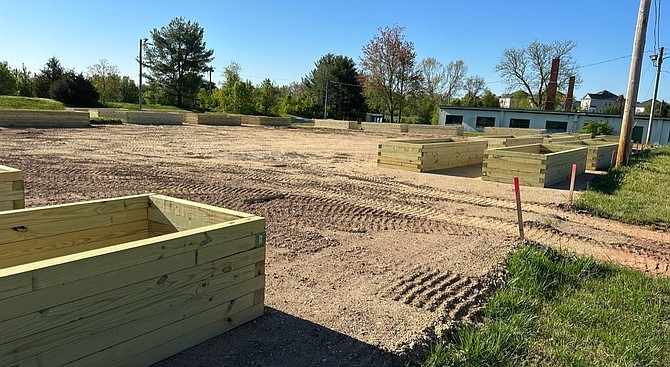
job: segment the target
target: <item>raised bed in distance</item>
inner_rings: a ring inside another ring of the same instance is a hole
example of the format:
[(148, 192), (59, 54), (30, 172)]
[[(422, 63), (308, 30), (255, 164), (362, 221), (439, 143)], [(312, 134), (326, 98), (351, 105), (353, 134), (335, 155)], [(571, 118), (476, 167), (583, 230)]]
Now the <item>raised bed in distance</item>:
[(482, 180), (506, 183), (513, 183), (513, 178), (518, 177), (521, 185), (540, 187), (546, 187), (570, 178), (572, 165), (577, 163), (577, 175), (585, 172), (587, 153), (587, 147), (577, 147), (568, 145), (548, 144), (532, 144), (505, 148), (487, 149), (484, 153), (484, 161), (482, 171)]
[(455, 141), (449, 138), (433, 139), (393, 140), (383, 142), (378, 145), (377, 166), (394, 168), (418, 172), (427, 172), (482, 163), (484, 151), (487, 145), (487, 141)]

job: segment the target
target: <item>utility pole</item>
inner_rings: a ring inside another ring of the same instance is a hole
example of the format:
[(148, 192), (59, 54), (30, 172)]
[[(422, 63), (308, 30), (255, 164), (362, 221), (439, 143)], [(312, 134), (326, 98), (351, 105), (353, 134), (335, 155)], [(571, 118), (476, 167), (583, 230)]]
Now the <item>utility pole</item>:
[(657, 97), (660, 76), (663, 59), (664, 48), (662, 46), (660, 49), (659, 55), (652, 55), (652, 62), (654, 61), (654, 57), (657, 57), (657, 62), (658, 62), (656, 75), (655, 78), (655, 87), (653, 95), (653, 98), (651, 102), (651, 108), (650, 112), (647, 132), (646, 139), (646, 145), (650, 145), (650, 138), (653, 120), (654, 115), (655, 111), (655, 105)]
[(627, 165), (629, 148), (634, 122), (634, 115), (638, 92), (640, 75), (648, 22), (651, 0), (641, 0), (640, 4), (634, 41), (632, 58), (627, 93), (627, 98), (625, 102), (623, 117), (616, 160), (616, 166)]
[(139, 40), (139, 109), (141, 112), (142, 108), (143, 97), (142, 88), (142, 65), (143, 67), (142, 58), (143, 51), (142, 53), (143, 44), (147, 42), (148, 41), (147, 37)]
[(326, 80), (325, 96), (324, 103), (324, 119), (327, 119), (327, 112), (328, 96), (328, 92), (329, 80)]

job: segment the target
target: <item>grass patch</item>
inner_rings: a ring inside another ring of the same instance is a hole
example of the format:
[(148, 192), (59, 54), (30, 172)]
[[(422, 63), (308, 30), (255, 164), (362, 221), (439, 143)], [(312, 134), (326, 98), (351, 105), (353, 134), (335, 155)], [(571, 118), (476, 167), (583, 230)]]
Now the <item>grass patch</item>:
[(464, 136), (483, 136), (484, 134), (484, 132), (476, 131), (464, 131)]
[(89, 122), (93, 125), (118, 125), (123, 123), (121, 119), (114, 118), (100, 117), (92, 117)]
[(670, 226), (670, 162), (670, 146), (646, 151), (636, 156), (632, 156), (629, 166), (615, 168), (607, 174), (594, 178), (590, 189), (582, 194), (579, 200), (574, 203), (577, 208), (587, 210), (600, 216), (634, 224), (652, 224), (666, 227)]
[[(139, 110), (139, 105), (136, 103), (114, 102), (106, 102), (104, 107), (113, 108), (121, 108), (131, 110)], [(169, 110), (182, 111), (183, 109), (174, 106), (155, 104), (143, 104), (143, 110)]]
[(64, 110), (65, 106), (60, 102), (50, 99), (29, 97), (11, 96), (0, 96), (0, 109), (14, 109), (47, 110)]
[(483, 312), (483, 322), (480, 326), (467, 325), (454, 330), (444, 342), (433, 347), (422, 367), (462, 366), (670, 366), (670, 279), (650, 276), (614, 265), (599, 263), (588, 257), (569, 256), (541, 246), (532, 245), (514, 252), (507, 258), (508, 276), (506, 284), (495, 292)]

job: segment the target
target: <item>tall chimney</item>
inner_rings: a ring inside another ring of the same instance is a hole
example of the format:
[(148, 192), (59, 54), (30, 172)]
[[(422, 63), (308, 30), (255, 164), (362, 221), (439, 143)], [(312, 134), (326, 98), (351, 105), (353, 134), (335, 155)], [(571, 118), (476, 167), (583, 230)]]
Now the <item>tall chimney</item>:
[(569, 80), (569, 84), (566, 98), (565, 103), (565, 108), (563, 108), (567, 111), (572, 111), (573, 107), (574, 95), (575, 76), (570, 76)]
[(560, 58), (555, 57), (552, 61), (549, 84), (547, 90), (547, 96), (544, 109), (547, 110), (555, 110), (555, 103), (557, 87), (558, 72), (560, 63)]

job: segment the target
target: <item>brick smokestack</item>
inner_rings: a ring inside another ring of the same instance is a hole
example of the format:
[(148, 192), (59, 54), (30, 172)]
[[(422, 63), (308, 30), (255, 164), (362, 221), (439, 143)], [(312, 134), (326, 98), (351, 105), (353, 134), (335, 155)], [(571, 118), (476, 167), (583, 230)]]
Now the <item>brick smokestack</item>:
[(564, 110), (567, 111), (572, 111), (573, 107), (574, 98), (574, 94), (575, 76), (570, 76), (569, 80), (569, 84), (566, 98)]
[(557, 85), (558, 73), (560, 62), (560, 58), (557, 57), (552, 60), (551, 70), (549, 84), (547, 90), (547, 96), (544, 109), (547, 110), (555, 110), (555, 102), (557, 89)]

